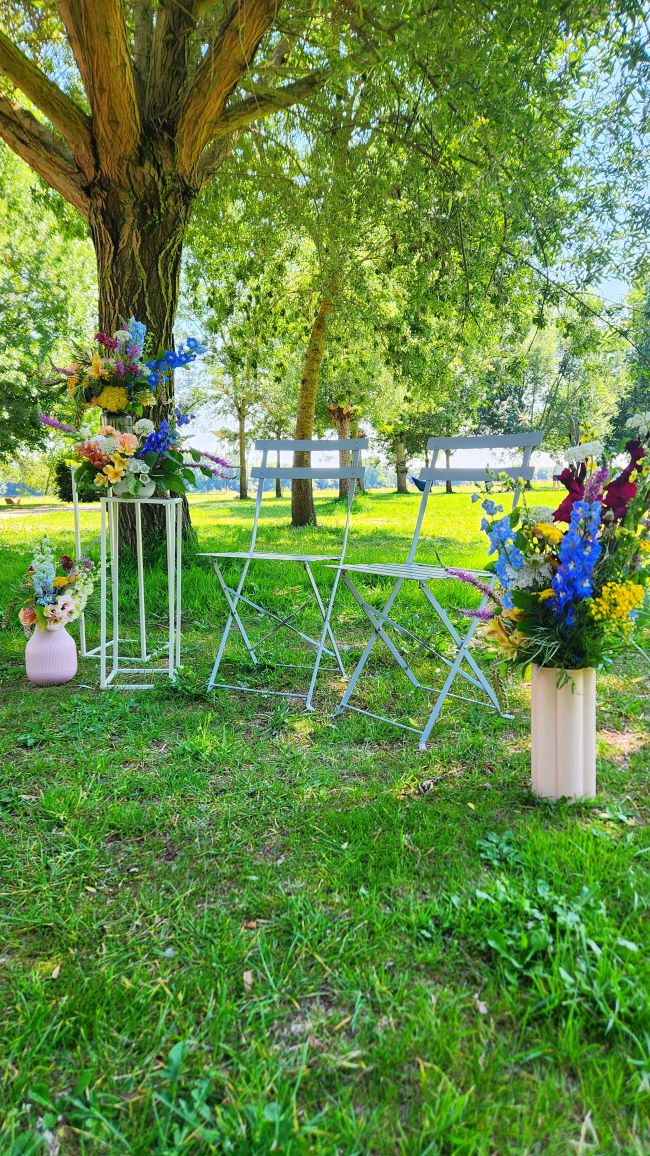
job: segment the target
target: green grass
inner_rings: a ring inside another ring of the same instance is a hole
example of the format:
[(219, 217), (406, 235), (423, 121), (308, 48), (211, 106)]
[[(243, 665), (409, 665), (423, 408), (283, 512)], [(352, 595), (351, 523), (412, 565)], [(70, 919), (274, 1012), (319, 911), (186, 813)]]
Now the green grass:
[[(0, 761), (1, 1019), (0, 1152), (10, 1154), (54, 1151), (54, 1132), (62, 1153), (405, 1154), (645, 1153), (650, 1149), (649, 860), (646, 665), (636, 656), (599, 680), (599, 799), (591, 805), (542, 805), (529, 793), (528, 690), (518, 679), (503, 686), (514, 722), (460, 702), (446, 704), (428, 752), (418, 753), (410, 736), (359, 715), (330, 719), (342, 684), (326, 674), (312, 715), (295, 701), (203, 691), (225, 609), (206, 563), (187, 557), (184, 569), (184, 671), (178, 685), (136, 695), (97, 692), (97, 663), (85, 662), (70, 686), (40, 690), (26, 684), (22, 667), (23, 637), (14, 620), (0, 636)], [(357, 501), (350, 558), (402, 559), (410, 538), (418, 499), (379, 494)], [(44, 525), (61, 548), (71, 549), (70, 513), (2, 520), (0, 615)], [(426, 533), (442, 538), (444, 558), (452, 563), (485, 562), (475, 511), (464, 494), (432, 497)], [(253, 504), (199, 499), (191, 504), (202, 550), (245, 547)], [(278, 549), (326, 551), (341, 523), (341, 506), (327, 498), (319, 529), (295, 532), (287, 526), (288, 503), (269, 499), (260, 541)], [(416, 700), (380, 651), (358, 700), (408, 718), (416, 714)], [(342, 596), (336, 620), (348, 663), (365, 635), (354, 603)], [(300, 576), (285, 567), (255, 577), (257, 594), (300, 596)], [(149, 575), (149, 612), (159, 620), (165, 580), (155, 567)], [(412, 593), (401, 604), (404, 621), (426, 630), (426, 617)], [(97, 512), (83, 511), (83, 535), (97, 557)], [(449, 582), (444, 593), (450, 607), (472, 599), (467, 589)], [(387, 587), (376, 581), (365, 590), (379, 605)]]

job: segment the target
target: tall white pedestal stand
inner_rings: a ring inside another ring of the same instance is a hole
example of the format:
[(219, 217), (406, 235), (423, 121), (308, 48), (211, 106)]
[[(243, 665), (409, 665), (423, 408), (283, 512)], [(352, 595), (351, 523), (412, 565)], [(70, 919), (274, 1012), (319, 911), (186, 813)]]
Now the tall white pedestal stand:
[[(75, 471), (73, 467), (71, 474), (75, 548), (75, 562), (79, 562), (82, 556), (79, 505), (79, 500), (75, 477)], [(87, 648), (85, 615), (83, 611), (79, 617), (80, 653), (81, 658), (99, 658), (99, 646), (89, 649)]]
[[(181, 498), (157, 498), (123, 499), (110, 494), (101, 498), (100, 611), (100, 642), (98, 650), (100, 665), (100, 689), (112, 688), (128, 690), (151, 689), (155, 684), (150, 681), (133, 682), (123, 680), (134, 675), (173, 677), (180, 666), (181, 616), (182, 514)], [(165, 525), (168, 605), (168, 643), (149, 652), (147, 645), (142, 530), (142, 506), (161, 505), (165, 511)], [(119, 528), (120, 508), (126, 505), (134, 508), (136, 536), (136, 562), (139, 621), (139, 654), (136, 658), (120, 652), (120, 648), (130, 640), (119, 638)], [(109, 638), (108, 621), (109, 579), (110, 583), (111, 627)], [(156, 662), (164, 656), (163, 665)]]

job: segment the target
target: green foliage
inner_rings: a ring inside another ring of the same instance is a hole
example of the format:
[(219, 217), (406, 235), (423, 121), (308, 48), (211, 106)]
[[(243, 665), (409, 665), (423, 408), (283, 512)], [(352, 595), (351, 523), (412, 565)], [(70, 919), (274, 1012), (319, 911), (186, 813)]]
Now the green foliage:
[[(351, 715), (332, 726), (331, 713), (342, 687), (327, 675), (314, 714), (253, 695), (204, 694), (225, 607), (206, 561), (188, 555), (184, 560), (184, 659), (191, 668), (177, 691), (97, 693), (97, 662), (86, 661), (70, 686), (35, 691), (20, 674), (25, 639), (15, 620), (3, 635), (0, 668), (0, 791), (4, 998), (13, 1013), (0, 1021), (4, 1061), (0, 1151), (40, 1154), (44, 1147), (163, 1156), (215, 1150), (245, 1156), (354, 1156), (449, 1152), (465, 1156), (579, 1149), (587, 1117), (603, 1153), (645, 1150), (648, 1098), (647, 1011), (650, 889), (644, 659), (632, 655), (619, 673), (599, 675), (599, 801), (570, 807), (535, 802), (528, 790), (528, 697), (520, 682), (507, 686), (514, 721), (482, 713), (469, 703), (447, 703), (426, 753), (377, 720)], [(403, 558), (418, 499), (374, 495), (355, 504), (350, 560)], [(467, 492), (432, 504), (423, 533), (443, 537), (446, 560), (482, 564), (485, 552)], [(189, 501), (202, 550), (242, 549), (250, 534), (251, 508), (201, 497)], [(281, 548), (319, 550), (341, 526), (340, 503), (329, 500), (318, 529), (290, 530), (287, 501), (271, 503), (260, 529)], [(0, 550), (0, 617), (44, 523), (12, 515), (3, 522)], [(411, 686), (379, 659), (368, 687), (370, 709), (382, 710), (382, 694), (407, 717), (415, 707)], [(368, 637), (353, 601), (337, 602), (346, 663)], [(301, 573), (285, 568), (258, 572), (258, 595), (294, 597)], [(147, 566), (147, 622), (154, 628), (166, 595), (165, 569)], [(71, 551), (70, 515), (63, 510), (46, 518), (57, 551)], [(125, 638), (130, 636), (138, 601), (125, 568), (121, 615)], [(82, 510), (82, 539), (97, 560), (98, 510)], [(457, 605), (463, 589), (451, 582), (441, 595), (448, 610)], [(98, 638), (97, 596), (89, 608), (89, 644)], [(415, 620), (418, 602), (405, 602), (406, 623)], [(385, 586), (366, 588), (381, 605)]]
[[(73, 497), (70, 461), (69, 453), (65, 453), (54, 463), (54, 474), (52, 486), (55, 493), (62, 501), (71, 502)], [(99, 501), (99, 492), (93, 483), (93, 479), (96, 469), (90, 474), (84, 474), (80, 473), (77, 479), (77, 488), (79, 500), (83, 502)]]
[(83, 325), (92, 323), (92, 302), (95, 291), (92, 251), (87, 238), (72, 235), (67, 227), (62, 226), (61, 217), (41, 201), (42, 191), (38, 183), (4, 145), (0, 145), (0, 297), (3, 303), (0, 318), (0, 460), (11, 460), (20, 447), (44, 443), (44, 433), (38, 422), (38, 412), (49, 412), (57, 406), (60, 390), (45, 383), (51, 360), (55, 361), (64, 350), (70, 335)]

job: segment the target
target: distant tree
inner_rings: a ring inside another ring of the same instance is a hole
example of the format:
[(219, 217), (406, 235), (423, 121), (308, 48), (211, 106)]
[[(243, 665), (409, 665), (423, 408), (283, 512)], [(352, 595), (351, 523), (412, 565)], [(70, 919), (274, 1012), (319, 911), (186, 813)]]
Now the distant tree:
[(630, 335), (635, 345), (628, 352), (629, 387), (620, 399), (612, 425), (612, 438), (618, 441), (627, 435), (625, 422), (634, 414), (650, 411), (650, 278), (644, 283), (639, 284), (630, 295), (629, 304), (631, 314)]

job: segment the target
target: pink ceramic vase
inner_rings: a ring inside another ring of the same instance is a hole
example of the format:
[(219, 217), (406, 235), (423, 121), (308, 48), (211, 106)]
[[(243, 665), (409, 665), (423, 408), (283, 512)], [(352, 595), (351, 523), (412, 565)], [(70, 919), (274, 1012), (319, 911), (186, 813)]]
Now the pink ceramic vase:
[(77, 647), (75, 641), (68, 633), (65, 627), (52, 631), (42, 629), (36, 625), (26, 646), (25, 655), (25, 662), (27, 677), (33, 683), (41, 686), (66, 683), (74, 677), (77, 671)]

